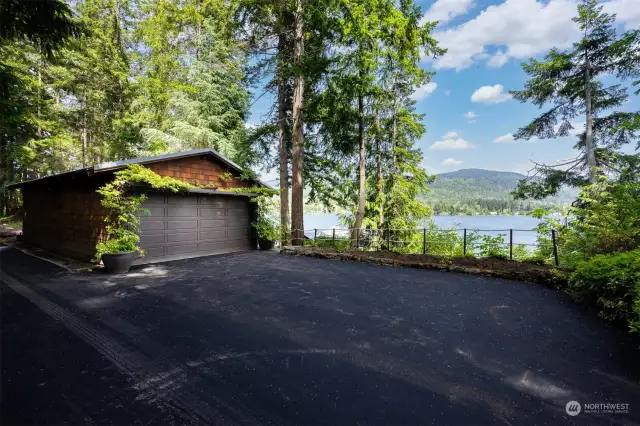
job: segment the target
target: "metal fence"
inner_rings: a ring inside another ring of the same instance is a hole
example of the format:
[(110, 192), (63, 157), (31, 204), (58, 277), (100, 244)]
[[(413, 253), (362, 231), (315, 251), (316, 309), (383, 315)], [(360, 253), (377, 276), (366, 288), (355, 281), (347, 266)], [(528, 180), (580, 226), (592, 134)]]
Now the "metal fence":
[(463, 228), (441, 229), (432, 227), (413, 229), (394, 229), (318, 228), (293, 231), (291, 241), (296, 245), (307, 245), (343, 249), (347, 248), (378, 251), (382, 250), (411, 254), (457, 255), (482, 257), (487, 256), (503, 257), (513, 260), (526, 260), (542, 249), (549, 254), (549, 258), (557, 267), (559, 263), (557, 239), (559, 234), (554, 230), (551, 231), (546, 241), (539, 241), (537, 229), (477, 229)]

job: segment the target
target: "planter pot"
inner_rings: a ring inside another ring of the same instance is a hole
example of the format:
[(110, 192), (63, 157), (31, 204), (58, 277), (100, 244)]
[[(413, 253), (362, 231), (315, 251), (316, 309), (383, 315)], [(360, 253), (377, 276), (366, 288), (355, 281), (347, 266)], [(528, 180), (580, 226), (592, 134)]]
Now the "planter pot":
[(133, 262), (137, 258), (138, 253), (134, 251), (134, 252), (107, 254), (102, 254), (102, 261), (104, 265), (106, 272), (111, 274), (124, 273), (128, 272)]
[(259, 246), (260, 250), (269, 250), (273, 249), (275, 243), (273, 242), (275, 241), (260, 239), (258, 239)]

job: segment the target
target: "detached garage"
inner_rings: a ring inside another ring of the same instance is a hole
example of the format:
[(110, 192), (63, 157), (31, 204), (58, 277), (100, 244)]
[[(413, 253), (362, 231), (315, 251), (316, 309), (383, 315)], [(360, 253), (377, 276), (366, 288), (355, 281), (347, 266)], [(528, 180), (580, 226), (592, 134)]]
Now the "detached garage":
[(265, 185), (258, 181), (241, 179), (242, 168), (212, 149), (191, 151), (108, 163), (14, 184), (10, 187), (21, 189), (24, 201), (23, 242), (27, 245), (81, 260), (89, 260), (94, 256), (96, 243), (102, 238), (105, 213), (96, 190), (114, 177), (113, 173), (131, 164), (140, 164), (163, 176), (169, 176), (194, 184), (206, 185), (217, 189), (204, 189), (194, 188), (181, 194), (152, 192), (144, 188), (136, 188), (136, 192), (145, 192), (147, 199), (142, 206), (151, 214), (141, 216), (141, 245), (146, 255), (135, 263), (145, 263), (252, 249), (256, 248), (256, 238), (251, 226), (255, 212), (248, 193), (230, 192), (229, 189)]

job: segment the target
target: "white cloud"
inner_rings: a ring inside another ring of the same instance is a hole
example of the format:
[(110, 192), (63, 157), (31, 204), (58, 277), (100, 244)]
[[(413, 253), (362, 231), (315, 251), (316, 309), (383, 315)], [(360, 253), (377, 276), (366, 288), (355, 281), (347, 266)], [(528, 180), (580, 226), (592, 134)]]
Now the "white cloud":
[(419, 86), (411, 96), (411, 99), (416, 100), (420, 100), (428, 96), (433, 93), (436, 89), (438, 85), (434, 82), (429, 82), (425, 84), (420, 86)]
[(472, 111), (470, 111), (466, 113), (465, 112), (464, 117), (470, 120), (472, 120), (476, 118), (478, 116)]
[(504, 88), (501, 84), (497, 84), (493, 86), (483, 86), (478, 89), (473, 93), (471, 97), (471, 101), (474, 102), (489, 104), (495, 104), (507, 101), (507, 100), (511, 99), (511, 95), (505, 92), (504, 93)]
[(625, 29), (630, 30), (640, 27), (640, 8), (637, 0), (615, 0), (604, 3), (603, 8), (604, 12), (617, 15), (617, 20), (623, 22)]
[(441, 140), (434, 143), (427, 149), (431, 150), (462, 150), (476, 147), (474, 145), (458, 136), (456, 132), (449, 132), (443, 136)]
[(462, 164), (462, 162), (461, 160), (457, 160), (453, 158), (448, 158), (444, 160), (443, 160), (441, 164), (441, 165), (449, 167), (454, 166), (456, 166)]
[(495, 139), (494, 139), (493, 143), (515, 143), (515, 139), (514, 139), (512, 134), (511, 133), (507, 133), (507, 134), (500, 136)]
[(427, 11), (420, 21), (420, 24), (433, 21), (440, 21), (441, 24), (459, 16), (466, 14), (474, 5), (474, 0), (436, 0)]
[[(579, 28), (571, 20), (577, 13), (577, 5), (580, 0), (550, 0), (546, 1), (528, 0), (507, 0), (499, 4), (490, 6), (474, 18), (458, 26), (437, 32), (433, 35), (448, 52), (440, 58), (435, 60), (434, 67), (438, 69), (452, 69), (460, 70), (470, 67), (475, 61), (487, 61), (488, 66), (501, 67), (511, 59), (521, 59), (528, 58), (547, 51), (552, 47), (567, 48), (580, 37)], [(612, 0), (604, 3), (604, 10), (609, 13), (617, 13), (617, 21), (624, 24), (627, 29), (637, 28), (640, 24), (640, 8), (637, 0)]]

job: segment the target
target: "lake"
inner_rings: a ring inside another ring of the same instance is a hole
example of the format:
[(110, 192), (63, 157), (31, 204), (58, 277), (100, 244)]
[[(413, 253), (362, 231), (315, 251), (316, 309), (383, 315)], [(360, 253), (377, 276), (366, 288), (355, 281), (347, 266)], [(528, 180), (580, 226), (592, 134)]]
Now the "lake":
[[(479, 233), (494, 236), (501, 234), (508, 234), (510, 229), (514, 229), (514, 243), (533, 244), (536, 242), (536, 233), (533, 231), (539, 222), (539, 220), (528, 216), (510, 216), (500, 215), (490, 216), (475, 215), (471, 216), (434, 216), (430, 219), (440, 228), (445, 229), (456, 228), (461, 236), (465, 227), (468, 231), (475, 230), (485, 230)], [(306, 214), (304, 217), (305, 233), (312, 238), (314, 229), (323, 230), (328, 230), (334, 227), (337, 229), (344, 228), (340, 223), (338, 215), (334, 214)]]

